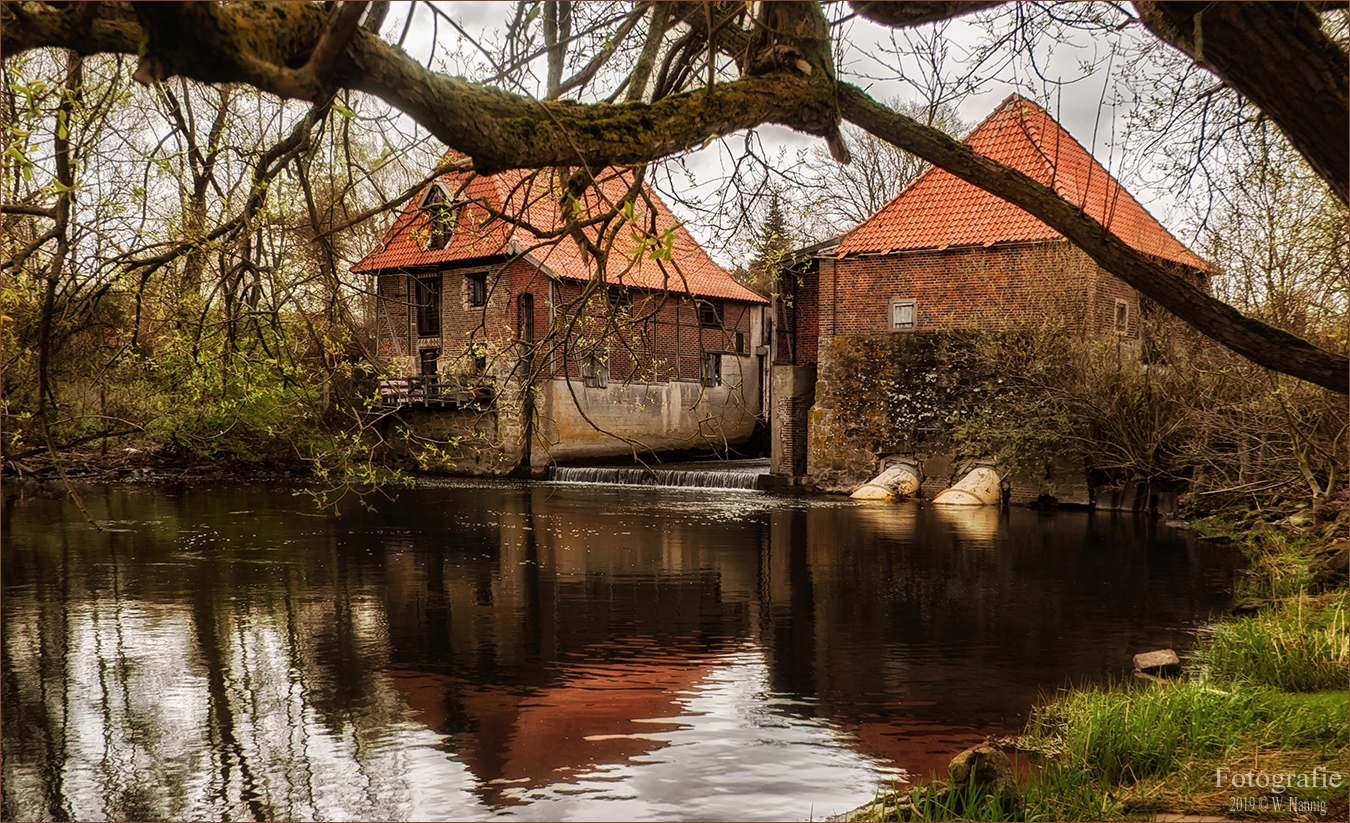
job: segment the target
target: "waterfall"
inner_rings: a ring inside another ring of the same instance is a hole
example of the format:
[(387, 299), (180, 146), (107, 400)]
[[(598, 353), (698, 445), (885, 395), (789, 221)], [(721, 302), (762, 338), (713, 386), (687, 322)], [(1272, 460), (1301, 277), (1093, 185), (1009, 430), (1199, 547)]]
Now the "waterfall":
[(744, 461), (729, 461), (720, 465), (708, 463), (709, 468), (688, 468), (650, 469), (635, 467), (552, 467), (549, 479), (560, 482), (596, 483), (641, 486), (755, 490), (758, 486), (760, 476), (767, 473), (767, 461), (748, 460)]

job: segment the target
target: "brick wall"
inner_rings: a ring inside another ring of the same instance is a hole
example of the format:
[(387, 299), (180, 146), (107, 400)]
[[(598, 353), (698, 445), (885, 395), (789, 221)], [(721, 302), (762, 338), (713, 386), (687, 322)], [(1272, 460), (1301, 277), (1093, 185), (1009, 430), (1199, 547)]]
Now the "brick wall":
[[(406, 372), (415, 372), (420, 350), (440, 349), (438, 368), (441, 374), (472, 374), (475, 354), (485, 353), (491, 363), (511, 367), (522, 350), (512, 345), (521, 334), (520, 295), (532, 294), (537, 365), (541, 376), (580, 377), (580, 359), (591, 352), (609, 360), (609, 380), (657, 382), (702, 379), (704, 353), (719, 352), (748, 359), (753, 357), (752, 314), (760, 308), (754, 304), (724, 299), (722, 326), (702, 326), (696, 305), (689, 296), (630, 290), (630, 306), (616, 314), (611, 310), (606, 290), (581, 299), (585, 284), (569, 281), (555, 282), (526, 260), (502, 264), (461, 268), (428, 275), (385, 274), (378, 277), (377, 337), (379, 354)], [(416, 326), (415, 278), (438, 278), (441, 285), (441, 328), (438, 336), (419, 336)], [(486, 275), (487, 305), (471, 306), (469, 276)], [(498, 374), (503, 368), (488, 367)]]
[(1002, 330), (1021, 324), (1028, 318), (1048, 318), (1061, 323), (1082, 316), (1085, 303), (1092, 306), (1093, 321), (1108, 329), (1117, 295), (1131, 304), (1130, 334), (1137, 333), (1138, 298), (1131, 288), (1101, 271), (1080, 249), (1061, 241), (974, 248), (919, 251), (822, 261), (819, 276), (819, 338), (890, 333), (889, 312), (892, 298), (915, 300), (916, 331), (939, 331), (963, 329)]

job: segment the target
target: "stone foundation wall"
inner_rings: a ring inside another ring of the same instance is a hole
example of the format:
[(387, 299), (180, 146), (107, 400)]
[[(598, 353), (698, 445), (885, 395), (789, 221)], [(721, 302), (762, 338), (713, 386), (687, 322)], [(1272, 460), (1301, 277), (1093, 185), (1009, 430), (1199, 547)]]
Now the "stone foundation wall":
[[(850, 492), (901, 457), (914, 461), (921, 473), (920, 497), (931, 498), (990, 457), (989, 444), (963, 442), (953, 431), (952, 420), (964, 410), (978, 405), (1001, 404), (1005, 389), (1000, 376), (977, 351), (980, 346), (1001, 345), (1000, 341), (978, 332), (948, 331), (838, 337), (822, 343), (815, 403), (809, 414), (807, 470), (811, 484), (823, 491)], [(1091, 495), (1083, 465), (1052, 455), (1043, 458), (1024, 455), (1018, 466), (991, 464), (1003, 478), (1004, 499), (1011, 504), (1050, 503), (1090, 505)]]
[(850, 490), (876, 474), (884, 455), (908, 454), (920, 459), (953, 453), (947, 422), (968, 394), (981, 392), (991, 377), (963, 364), (969, 361), (968, 333), (902, 333), (836, 338), (821, 343), (815, 404), (809, 415), (808, 471), (815, 486), (825, 490)]

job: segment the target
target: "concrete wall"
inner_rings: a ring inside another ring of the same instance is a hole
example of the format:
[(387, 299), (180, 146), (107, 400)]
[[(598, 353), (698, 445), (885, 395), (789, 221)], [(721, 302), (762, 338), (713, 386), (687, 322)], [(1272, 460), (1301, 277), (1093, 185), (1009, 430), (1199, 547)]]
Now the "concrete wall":
[(695, 381), (613, 384), (603, 388), (586, 386), (580, 379), (555, 378), (536, 385), (536, 428), (531, 453), (531, 465), (539, 468), (551, 462), (570, 462), (598, 458), (631, 456), (635, 450), (648, 452), (713, 449), (722, 450), (744, 444), (754, 432), (759, 413), (760, 382), (752, 357), (727, 358), (723, 365), (724, 380), (721, 386), (707, 386)]

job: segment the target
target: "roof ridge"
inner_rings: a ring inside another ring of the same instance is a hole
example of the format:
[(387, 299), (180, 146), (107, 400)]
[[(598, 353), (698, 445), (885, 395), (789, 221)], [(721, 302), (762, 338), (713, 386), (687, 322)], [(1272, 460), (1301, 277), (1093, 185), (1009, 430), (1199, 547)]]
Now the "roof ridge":
[[(838, 245), (842, 247), (852, 235), (877, 218), (933, 173), (940, 168), (930, 162), (927, 168), (893, 197), (877, 209), (874, 213), (838, 235)], [(1012, 101), (1023, 98), (1016, 92), (1012, 92), (992, 111), (962, 137), (960, 141), (969, 145), (971, 139), (992, 119), (1003, 111)], [(836, 251), (836, 255), (843, 257), (842, 253)], [(886, 253), (894, 249), (888, 249), (881, 253)]]
[[(1111, 232), (1111, 223), (1117, 212), (1116, 206), (1122, 193), (1149, 219), (1184, 251), (1204, 263), (1203, 259), (1196, 255), (1141, 203), (1132, 194), (1087, 148), (1055, 119), (1046, 113), (1046, 119), (1056, 128), (1058, 142), (1066, 138), (1083, 153), (1089, 162), (1089, 174), (1094, 169), (1100, 169), (1103, 174), (1107, 189), (1102, 205), (1102, 214), (1107, 220), (1101, 221), (1104, 228)], [(1083, 184), (1083, 203), (1077, 205), (1080, 210), (1086, 211), (1088, 199), (1090, 195), (1089, 181)]]

